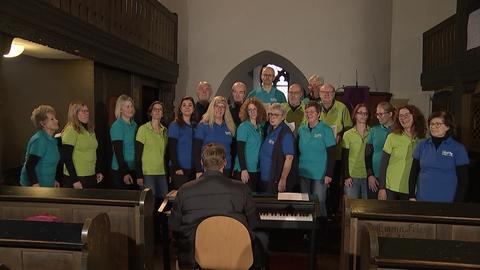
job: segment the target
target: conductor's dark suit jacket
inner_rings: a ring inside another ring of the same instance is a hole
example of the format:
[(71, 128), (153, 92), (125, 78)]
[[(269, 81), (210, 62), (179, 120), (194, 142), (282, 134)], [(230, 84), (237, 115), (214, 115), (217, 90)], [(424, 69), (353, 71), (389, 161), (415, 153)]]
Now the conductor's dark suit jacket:
[(253, 230), (259, 222), (259, 215), (249, 189), (248, 186), (239, 181), (232, 180), (226, 177), (219, 171), (206, 171), (203, 176), (196, 180), (186, 183), (179, 189), (171, 212), (170, 225), (177, 241), (178, 249), (178, 261), (180, 266), (191, 266), (195, 265), (194, 250), (195, 231), (200, 222), (211, 216), (226, 216), (231, 217), (239, 221), (246, 226), (253, 240)]

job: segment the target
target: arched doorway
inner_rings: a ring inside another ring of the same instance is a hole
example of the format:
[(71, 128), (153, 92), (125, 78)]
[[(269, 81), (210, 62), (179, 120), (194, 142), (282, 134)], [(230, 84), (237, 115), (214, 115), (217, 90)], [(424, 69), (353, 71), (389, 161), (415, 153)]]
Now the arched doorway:
[(254, 71), (258, 66), (262, 66), (268, 64), (273, 64), (281, 67), (289, 73), (289, 83), (298, 83), (303, 86), (304, 92), (307, 88), (308, 82), (305, 76), (291, 61), (280, 55), (271, 51), (263, 51), (246, 59), (235, 67), (226, 75), (216, 93), (216, 95), (222, 95), (220, 96), (230, 97), (231, 93), (231, 87), (234, 82), (240, 81), (244, 82), (247, 86), (249, 92), (254, 86), (253, 82), (254, 78)]

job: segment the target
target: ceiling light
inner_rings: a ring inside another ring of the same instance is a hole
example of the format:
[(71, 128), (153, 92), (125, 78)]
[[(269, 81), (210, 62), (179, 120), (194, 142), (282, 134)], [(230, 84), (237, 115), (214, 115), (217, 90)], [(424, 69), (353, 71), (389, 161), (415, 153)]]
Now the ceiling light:
[(11, 58), (16, 57), (23, 53), (24, 49), (24, 47), (23, 45), (13, 44), (12, 42), (11, 46), (10, 51), (8, 54), (4, 55), (3, 56), (7, 58)]

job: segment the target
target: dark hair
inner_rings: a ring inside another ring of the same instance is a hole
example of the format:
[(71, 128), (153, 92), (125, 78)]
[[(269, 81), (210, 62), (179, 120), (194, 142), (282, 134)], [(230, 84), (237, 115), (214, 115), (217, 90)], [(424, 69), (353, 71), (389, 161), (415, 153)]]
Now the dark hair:
[(242, 105), (239, 112), (239, 118), (243, 121), (249, 119), (248, 112), (248, 107), (251, 103), (252, 104), (257, 108), (257, 123), (259, 123), (267, 121), (267, 114), (265, 108), (263, 104), (259, 99), (255, 97), (251, 97), (251, 98), (246, 99), (244, 103)]
[(441, 118), (446, 126), (450, 128), (449, 129), (446, 133), (446, 136), (455, 136), (456, 134), (456, 127), (455, 120), (451, 114), (445, 111), (436, 111), (431, 114), (428, 119), (428, 125), (430, 125), (431, 120), (435, 118)]
[[(194, 97), (189, 96), (185, 96), (180, 100), (179, 105), (177, 109), (176, 119), (175, 120), (180, 127), (182, 127), (185, 125), (185, 121), (183, 119), (183, 115), (181, 111), (182, 103), (187, 100), (191, 101), (193, 106), (193, 109), (195, 109), (195, 102), (193, 98)], [(193, 113), (192, 116), (193, 118)]]
[(321, 106), (318, 102), (312, 101), (311, 101), (305, 106), (305, 110), (310, 107), (314, 107), (317, 113), (320, 113), (322, 110)]
[(405, 109), (407, 109), (412, 115), (413, 119), (413, 123), (412, 127), (414, 132), (414, 135), (419, 138), (425, 138), (426, 132), (426, 123), (425, 118), (421, 112), (416, 106), (412, 105), (407, 105), (400, 107), (397, 111), (397, 113), (394, 118), (395, 123), (392, 129), (392, 133), (399, 134), (403, 133), (403, 128), (399, 120), (400, 110)]
[(367, 124), (370, 118), (370, 110), (367, 104), (363, 103), (360, 103), (355, 106), (355, 107), (352, 114), (353, 115), (352, 120), (352, 121), (355, 126), (356, 122), (356, 114), (357, 114), (359, 109), (363, 107), (365, 107), (367, 110)]
[(158, 104), (161, 105), (162, 109), (163, 112), (164, 108), (165, 108), (163, 103), (159, 101), (156, 101), (152, 102), (148, 109), (148, 116), (151, 121), (151, 117), (152, 111), (154, 106)]

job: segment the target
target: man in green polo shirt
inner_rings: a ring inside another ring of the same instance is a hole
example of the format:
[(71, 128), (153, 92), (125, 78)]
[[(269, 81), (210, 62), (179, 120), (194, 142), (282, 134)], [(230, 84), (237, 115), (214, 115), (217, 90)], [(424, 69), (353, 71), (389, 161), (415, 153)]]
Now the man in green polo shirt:
[(330, 84), (327, 83), (320, 87), (320, 96), (322, 104), (322, 110), (319, 119), (331, 127), (336, 137), (337, 145), (337, 150), (333, 181), (330, 189), (330, 193), (327, 199), (327, 210), (329, 214), (336, 213), (339, 209), (342, 190), (340, 181), (341, 159), (341, 150), (340, 143), (344, 132), (352, 126), (352, 121), (347, 107), (342, 102), (335, 100), (335, 88)]
[(295, 136), (296, 136), (298, 132), (298, 128), (299, 128), (301, 124), (305, 123), (304, 107), (301, 103), (303, 96), (303, 90), (300, 84), (294, 83), (289, 87), (288, 92), (288, 103), (283, 104), (286, 112), (286, 116), (285, 121), (292, 130)]

